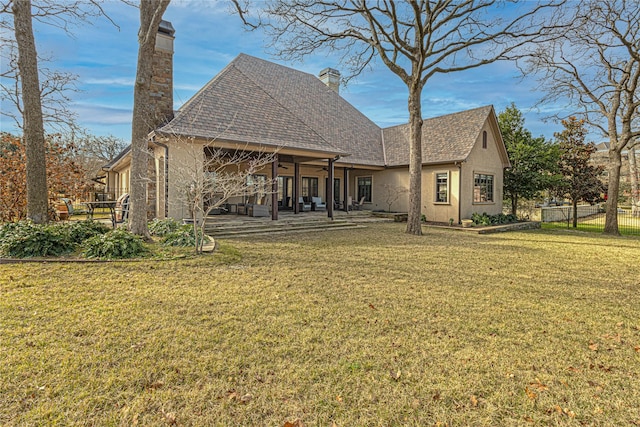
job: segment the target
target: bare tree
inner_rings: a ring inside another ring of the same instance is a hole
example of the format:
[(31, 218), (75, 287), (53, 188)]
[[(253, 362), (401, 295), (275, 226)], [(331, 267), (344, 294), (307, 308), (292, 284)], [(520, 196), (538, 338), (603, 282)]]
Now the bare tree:
[(230, 149), (216, 146), (214, 139), (203, 144), (194, 142), (193, 138), (174, 136), (172, 145), (182, 145), (181, 160), (174, 160), (173, 166), (178, 194), (177, 201), (188, 208), (196, 240), (196, 252), (202, 252), (203, 237), (211, 212), (224, 206), (231, 198), (243, 196), (253, 196), (258, 199), (264, 199), (272, 193), (273, 179), (267, 179), (266, 169), (277, 159), (277, 152), (267, 152), (240, 146)]
[[(58, 27), (68, 32), (70, 23), (78, 19), (83, 20), (90, 16), (104, 15), (98, 0), (59, 2), (52, 0), (40, 0), (32, 5), (31, 0), (5, 0), (0, 2), (0, 14), (2, 18), (0, 25), (5, 31), (12, 26), (17, 48), (17, 68), (19, 75), (20, 85), (15, 87), (22, 101), (23, 138), (25, 146), (27, 193), (27, 216), (37, 223), (46, 223), (48, 206), (44, 127), (42, 97), (48, 93), (48, 87), (40, 85), (38, 66), (38, 57), (33, 30), (33, 19)], [(12, 18), (12, 22), (7, 21), (8, 16)]]
[(640, 147), (640, 139), (636, 139), (633, 143), (629, 143), (628, 148), (628, 154), (630, 178), (632, 207), (632, 215), (635, 217), (640, 217), (640, 190), (638, 182), (640, 178), (637, 164), (636, 151), (637, 147)]
[(154, 52), (157, 32), (164, 13), (171, 0), (148, 0), (140, 2), (139, 8), (140, 16), (140, 26), (138, 34), (138, 44), (139, 44), (135, 86), (132, 124), (130, 193), (131, 201), (129, 220), (130, 232), (148, 238), (146, 189), (148, 165), (148, 134), (157, 124), (153, 118), (150, 106), (150, 87), (152, 76), (152, 63)]
[[(39, 56), (38, 60), (41, 86), (40, 91), (44, 126), (50, 132), (69, 132), (77, 129), (76, 118), (77, 114), (68, 108), (71, 102), (70, 93), (77, 91), (75, 84), (78, 76), (71, 73), (58, 71), (41, 66), (48, 60)], [(2, 49), (0, 56), (5, 67), (0, 74), (0, 100), (11, 104), (14, 108), (3, 108), (0, 114), (14, 121), (16, 128), (22, 130), (24, 110), (22, 103), (22, 95), (18, 62), (17, 47), (14, 39), (1, 37)]]
[[(638, 121), (640, 104), (639, 92), (640, 72), (640, 10), (635, 2), (620, 0), (592, 0), (564, 10), (565, 20), (572, 25), (550, 42), (542, 44), (534, 51), (525, 72), (537, 73), (541, 81), (540, 90), (547, 93), (540, 103), (563, 102), (585, 119), (586, 124), (602, 133), (609, 140), (607, 207), (604, 233), (618, 235), (617, 209), (623, 149), (635, 138), (640, 136), (640, 127), (634, 122)], [(566, 118), (556, 115), (558, 119)]]
[(400, 186), (396, 186), (389, 184), (384, 184), (383, 187), (384, 192), (383, 196), (388, 207), (388, 212), (391, 212), (392, 205), (403, 195), (409, 191), (406, 187)]
[[(410, 134), (410, 164), (409, 205), (407, 233), (421, 235), (422, 117), (421, 107), (423, 89), (432, 76), (470, 69), (499, 60), (508, 59), (516, 48), (530, 41), (536, 41), (545, 25), (541, 15), (554, 4), (522, 3), (516, 9), (500, 9), (502, 2), (494, 0), (484, 1), (467, 0), (461, 1), (440, 0), (436, 1), (416, 0), (395, 1), (389, 0), (368, 1), (364, 0), (272, 0), (265, 8), (265, 15), (269, 20), (254, 25), (265, 25), (274, 37), (274, 45), (279, 55), (286, 59), (299, 59), (320, 49), (341, 53), (343, 62), (348, 67), (350, 77), (358, 75), (377, 58), (407, 85)], [(236, 11), (246, 20), (246, 4), (235, 0)]]
[(24, 110), (23, 116), (24, 124), (24, 142), (26, 150), (27, 214), (30, 219), (36, 223), (45, 223), (47, 219), (48, 201), (46, 171), (45, 144), (43, 119), (40, 92), (37, 57), (31, 17), (31, 0), (21, 0), (13, 2), (14, 31), (19, 53), (18, 62), (21, 78), (21, 88)]

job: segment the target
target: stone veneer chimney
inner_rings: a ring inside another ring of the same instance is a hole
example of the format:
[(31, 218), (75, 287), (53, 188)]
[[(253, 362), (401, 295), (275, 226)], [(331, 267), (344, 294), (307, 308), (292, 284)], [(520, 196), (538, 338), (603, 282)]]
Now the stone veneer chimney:
[(319, 74), (319, 79), (326, 85), (337, 93), (339, 93), (340, 79), (340, 73), (338, 70), (330, 68), (324, 68)]
[(170, 22), (162, 20), (159, 26), (156, 38), (155, 50), (152, 65), (152, 78), (150, 86), (150, 97), (153, 121), (152, 130), (170, 121), (173, 117), (173, 56), (174, 50), (173, 46), (175, 30)]

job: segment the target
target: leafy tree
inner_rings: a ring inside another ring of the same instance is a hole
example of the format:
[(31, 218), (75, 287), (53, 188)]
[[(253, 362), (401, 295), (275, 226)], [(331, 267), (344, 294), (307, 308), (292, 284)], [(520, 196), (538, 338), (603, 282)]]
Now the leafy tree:
[(557, 167), (559, 153), (555, 144), (546, 141), (544, 137), (534, 138), (524, 126), (524, 117), (513, 103), (498, 115), (499, 125), (509, 157), (511, 167), (504, 172), (504, 197), (511, 202), (511, 213), (516, 216), (519, 199), (532, 199), (542, 191), (551, 188), (557, 177)]
[[(541, 15), (556, 2), (521, 4), (516, 12), (507, 17), (498, 7), (497, 2), (466, 0), (459, 1), (441, 0), (372, 1), (352, 0), (327, 1), (323, 0), (271, 0), (262, 9), (271, 20), (265, 25), (272, 33), (279, 55), (287, 59), (299, 59), (322, 48), (343, 54), (343, 63), (350, 68), (351, 77), (360, 74), (377, 58), (407, 86), (410, 136), (409, 140), (410, 166), (408, 219), (406, 233), (421, 235), (422, 129), (422, 93), (426, 83), (437, 74), (445, 74), (474, 68), (500, 60), (508, 59), (516, 48), (536, 39), (546, 24)], [(243, 18), (246, 10), (240, 0), (233, 0), (237, 10)]]
[(575, 116), (561, 122), (565, 129), (561, 132), (554, 134), (559, 144), (560, 156), (559, 171), (562, 176), (557, 192), (571, 200), (573, 208), (573, 227), (577, 228), (577, 205), (579, 201), (594, 202), (600, 198), (601, 194), (605, 191), (605, 187), (600, 178), (604, 169), (602, 166), (594, 166), (591, 161), (591, 156), (596, 150), (595, 145), (591, 143), (585, 144), (585, 137), (587, 132), (584, 125), (584, 120), (578, 120)]
[[(4, 132), (1, 136), (0, 151), (0, 221), (5, 222), (20, 220), (27, 217), (26, 157), (26, 148), (21, 138), (8, 134)], [(51, 138), (47, 138), (44, 146), (48, 188), (44, 188), (49, 202), (56, 199), (59, 194), (76, 195), (82, 191), (82, 179), (84, 172), (80, 166), (72, 160), (75, 154), (73, 147), (67, 146), (63, 147)]]

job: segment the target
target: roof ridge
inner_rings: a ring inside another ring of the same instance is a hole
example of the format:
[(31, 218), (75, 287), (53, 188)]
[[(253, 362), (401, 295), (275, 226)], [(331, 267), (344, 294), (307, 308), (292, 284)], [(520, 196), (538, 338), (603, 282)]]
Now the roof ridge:
[[(493, 108), (493, 105), (489, 104), (483, 106), (465, 110), (449, 113), (442, 115), (425, 118), (423, 116), (423, 122), (430, 120), (446, 118), (446, 117), (456, 115), (473, 112), (474, 111), (483, 109), (488, 108)], [(411, 123), (407, 122), (383, 128), (381, 129), (389, 129), (406, 126)]]

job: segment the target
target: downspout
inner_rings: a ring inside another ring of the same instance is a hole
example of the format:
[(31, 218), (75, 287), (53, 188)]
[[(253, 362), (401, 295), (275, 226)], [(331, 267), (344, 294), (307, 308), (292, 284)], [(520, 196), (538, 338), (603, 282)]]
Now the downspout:
[(163, 148), (164, 148), (165, 152), (164, 170), (165, 184), (164, 192), (165, 192), (164, 196), (165, 200), (164, 212), (165, 218), (168, 218), (168, 196), (169, 180), (168, 176), (169, 168), (169, 156), (168, 158), (169, 151), (169, 147), (165, 144), (156, 141), (154, 136), (149, 140), (154, 144)]

